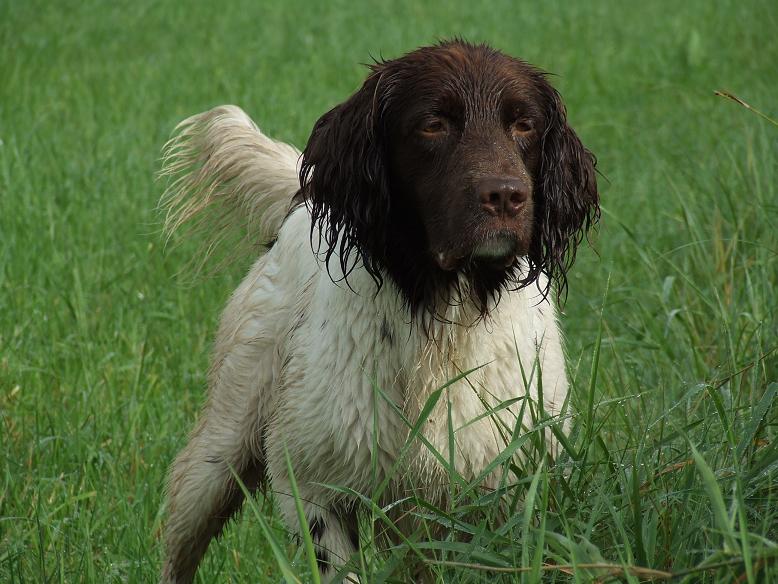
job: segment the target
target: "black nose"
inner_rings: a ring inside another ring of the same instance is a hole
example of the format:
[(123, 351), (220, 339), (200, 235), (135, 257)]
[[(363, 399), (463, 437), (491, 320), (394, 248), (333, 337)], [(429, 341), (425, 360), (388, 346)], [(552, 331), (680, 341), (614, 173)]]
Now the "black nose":
[(519, 178), (504, 176), (491, 176), (480, 179), (476, 184), (475, 190), (483, 209), (491, 215), (496, 216), (515, 217), (529, 197), (530, 191), (528, 185)]

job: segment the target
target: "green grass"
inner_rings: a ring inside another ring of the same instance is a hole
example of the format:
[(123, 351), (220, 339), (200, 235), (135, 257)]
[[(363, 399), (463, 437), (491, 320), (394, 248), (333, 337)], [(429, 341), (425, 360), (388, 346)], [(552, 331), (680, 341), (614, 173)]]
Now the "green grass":
[[(725, 88), (776, 119), (778, 13), (772, 1), (592, 3), (422, 2), (196, 2), (8, 0), (0, 3), (0, 582), (153, 582), (159, 565), (162, 488), (166, 467), (182, 444), (203, 400), (209, 345), (221, 307), (247, 264), (190, 287), (174, 277), (197, 243), (163, 253), (155, 204), (162, 188), (153, 179), (161, 146), (178, 120), (220, 103), (240, 103), (270, 134), (302, 146), (316, 118), (359, 86), (369, 55), (391, 57), (450, 34), (486, 41), (554, 72), (576, 130), (600, 160), (604, 217), (593, 249), (582, 249), (572, 275), (564, 325), (568, 339), (575, 416), (568, 449), (556, 465), (538, 464), (531, 438), (519, 445), (530, 459), (525, 468), (505, 468), (510, 495), (501, 502), (480, 493), (439, 511), (416, 502), (428, 526), (441, 521), (453, 535), (427, 540), (422, 532), (394, 550), (368, 545), (361, 563), (368, 582), (407, 580), (407, 558), (426, 556), (443, 582), (586, 581), (596, 578), (635, 582), (653, 576), (687, 582), (778, 582), (778, 352), (778, 127), (712, 92)], [(288, 538), (266, 502), (259, 498), (209, 551), (200, 582), (280, 581), (289, 568), (308, 580), (308, 555)], [(367, 498), (365, 512), (379, 518), (364, 537), (386, 526)], [(467, 490), (452, 476), (452, 490)]]

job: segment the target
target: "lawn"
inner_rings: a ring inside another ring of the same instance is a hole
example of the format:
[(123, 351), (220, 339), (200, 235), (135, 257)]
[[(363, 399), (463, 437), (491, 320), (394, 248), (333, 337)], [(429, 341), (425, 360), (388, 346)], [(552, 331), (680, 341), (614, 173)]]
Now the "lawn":
[[(698, 582), (778, 582), (778, 126), (713, 91), (727, 89), (774, 119), (778, 117), (778, 9), (772, 0), (739, 2), (447, 2), (270, 2), (238, 0), (180, 2), (4, 0), (0, 5), (0, 582), (151, 582), (158, 576), (164, 475), (203, 404), (209, 347), (220, 310), (249, 263), (246, 257), (214, 277), (192, 281), (179, 275), (198, 242), (164, 249), (156, 203), (164, 186), (155, 180), (160, 149), (178, 120), (224, 102), (240, 104), (269, 134), (302, 147), (316, 118), (358, 88), (371, 57), (390, 57), (452, 35), (487, 42), (549, 70), (568, 105), (571, 123), (599, 160), (603, 218), (590, 247), (582, 247), (570, 278), (570, 295), (564, 310), (575, 415), (569, 447), (556, 465), (521, 469), (512, 513), (503, 527), (491, 527), (493, 500), (449, 510), (457, 531), (469, 532), (431, 544), (419, 538), (394, 551), (366, 545), (363, 582), (405, 581), (404, 555), (429, 557), (440, 582), (642, 580)], [(283, 581), (278, 564), (288, 561), (302, 582), (310, 580), (307, 559), (273, 519), (272, 506), (261, 499), (210, 549), (200, 573), (200, 582)], [(265, 518), (283, 557), (275, 556), (262, 529)]]

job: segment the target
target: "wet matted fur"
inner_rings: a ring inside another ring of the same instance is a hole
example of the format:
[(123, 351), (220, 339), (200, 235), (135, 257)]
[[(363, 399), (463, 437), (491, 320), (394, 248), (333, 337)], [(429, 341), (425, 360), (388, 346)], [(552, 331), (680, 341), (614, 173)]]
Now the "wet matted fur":
[[(421, 431), (428, 444), (449, 461), (449, 409), (455, 437), (454, 467), (465, 477), (474, 478), (505, 448), (505, 429), (531, 423), (515, 405), (484, 416), (490, 408), (525, 395), (537, 401), (541, 380), (544, 411), (556, 416), (567, 401), (568, 385), (553, 295), (566, 292), (566, 276), (577, 246), (599, 214), (594, 159), (568, 125), (561, 98), (538, 69), (486, 46), (453, 41), (417, 50), (398, 59), (376, 63), (359, 91), (318, 119), (304, 152), (266, 137), (239, 107), (223, 106), (185, 120), (165, 151), (165, 173), (175, 177), (163, 198), (169, 230), (215, 216), (216, 234), (238, 222), (252, 226), (252, 242), (270, 245), (234, 293), (223, 314), (214, 347), (208, 401), (190, 440), (173, 464), (169, 478), (163, 582), (191, 582), (208, 544), (243, 503), (236, 475), (252, 490), (267, 485), (278, 494), (290, 493), (286, 456), (291, 460), (323, 575), (345, 564), (359, 545), (354, 501), (321, 485), (337, 484), (367, 495), (391, 472), (390, 498), (404, 494), (411, 484), (429, 500), (445, 500), (448, 478), (430, 448), (411, 448), (396, 467), (409, 431), (401, 416), (414, 421), (433, 390), (466, 371), (475, 370), (448, 388)], [(279, 494), (278, 504), (291, 532), (300, 531), (293, 499)], [(555, 451), (555, 440), (548, 435), (549, 452)], [(490, 475), (483, 486), (495, 487)]]

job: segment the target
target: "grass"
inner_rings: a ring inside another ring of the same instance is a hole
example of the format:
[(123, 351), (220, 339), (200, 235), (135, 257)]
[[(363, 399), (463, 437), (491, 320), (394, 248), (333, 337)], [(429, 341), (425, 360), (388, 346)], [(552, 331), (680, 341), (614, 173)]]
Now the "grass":
[[(502, 461), (510, 494), (501, 501), (472, 489), (445, 511), (414, 501), (427, 526), (443, 523), (447, 532), (430, 540), (421, 532), (391, 551), (367, 541), (386, 524), (370, 497), (361, 501), (376, 523), (364, 526), (365, 555), (358, 560), (369, 582), (408, 580), (408, 558), (426, 556), (442, 582), (586, 581), (767, 582), (778, 580), (778, 408), (778, 162), (778, 127), (713, 91), (728, 91), (775, 120), (778, 15), (771, 2), (539, 3), (482, 2), (431, 3), (198, 1), (183, 3), (11, 0), (0, 4), (0, 438), (0, 582), (146, 582), (155, 580), (160, 559), (159, 531), (164, 472), (192, 424), (203, 398), (209, 345), (220, 310), (246, 264), (190, 287), (174, 277), (196, 245), (163, 253), (155, 204), (162, 187), (153, 181), (160, 147), (181, 118), (220, 103), (240, 103), (272, 135), (302, 146), (316, 118), (358, 86), (370, 55), (389, 57), (448, 35), (487, 41), (558, 74), (554, 81), (567, 100), (572, 123), (600, 161), (604, 217), (595, 244), (579, 253), (563, 324), (568, 338), (574, 415), (568, 447), (556, 465), (541, 464), (533, 449), (537, 432), (512, 448), (524, 450), (529, 462)], [(199, 581), (242, 582), (310, 578), (305, 547), (293, 544), (264, 500), (258, 498), (207, 555)], [(452, 475), (454, 494), (470, 487)]]

